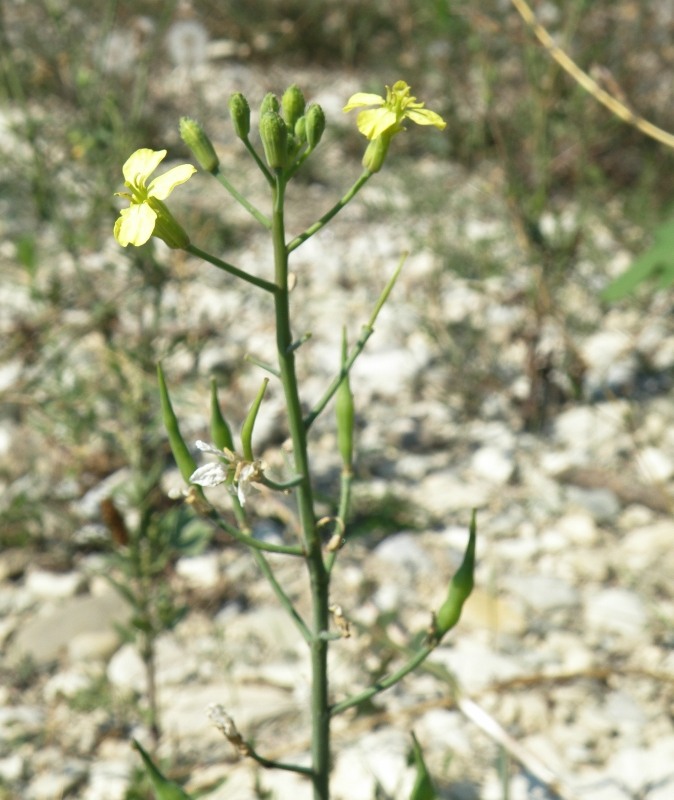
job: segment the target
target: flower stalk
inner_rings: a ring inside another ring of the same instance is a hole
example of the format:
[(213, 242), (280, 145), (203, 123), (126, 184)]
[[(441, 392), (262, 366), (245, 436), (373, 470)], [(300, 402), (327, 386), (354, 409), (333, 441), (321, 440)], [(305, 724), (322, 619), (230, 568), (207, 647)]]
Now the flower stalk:
[[(402, 667), (362, 692), (331, 705), (328, 678), (328, 649), (331, 643), (350, 635), (347, 612), (330, 599), (330, 579), (338, 550), (347, 542), (351, 493), (355, 470), (355, 407), (349, 379), (351, 369), (373, 332), (378, 314), (391, 293), (404, 262), (405, 254), (387, 283), (354, 345), (349, 349), (344, 331), (338, 370), (308, 415), (303, 412), (295, 358), (310, 332), (293, 337), (289, 259), (292, 252), (331, 221), (383, 166), (391, 139), (403, 130), (405, 120), (442, 129), (446, 123), (413, 97), (409, 85), (399, 80), (382, 96), (360, 93), (350, 99), (343, 111), (359, 108), (358, 127), (368, 140), (363, 171), (348, 191), (310, 227), (287, 242), (284, 204), (287, 186), (308, 157), (318, 148), (325, 128), (325, 115), (319, 105), (307, 105), (303, 93), (293, 84), (279, 99), (270, 92), (261, 103), (258, 147), (250, 141), (250, 106), (238, 92), (230, 99), (229, 108), (234, 130), (270, 187), (271, 210), (265, 215), (231, 184), (205, 131), (194, 120), (182, 119), (181, 132), (201, 167), (215, 177), (233, 197), (270, 233), (273, 252), (273, 276), (258, 277), (194, 245), (163, 202), (175, 187), (189, 179), (196, 169), (190, 165), (178, 166), (149, 182), (165, 151), (137, 150), (122, 168), (128, 192), (119, 193), (131, 203), (115, 224), (115, 237), (122, 246), (143, 244), (154, 235), (271, 296), (275, 325), (276, 365), (266, 364), (249, 357), (281, 383), (292, 453), (287, 475), (279, 479), (267, 475), (265, 464), (254, 456), (253, 431), (269, 379), (265, 378), (240, 430), (240, 448), (221, 410), (214, 381), (210, 393), (212, 445), (198, 440), (195, 447), (212, 460), (198, 468), (181, 435), (160, 366), (158, 372), (162, 409), (171, 447), (183, 477), (191, 485), (187, 496), (192, 508), (218, 530), (247, 546), (280, 604), (286, 610), (309, 649), (311, 665), (311, 763), (309, 767), (268, 760), (245, 741), (223, 709), (213, 719), (241, 755), (252, 758), (262, 766), (299, 772), (311, 779), (314, 800), (330, 800), (330, 718), (397, 683), (421, 663), (456, 622), (472, 586), (474, 563), (474, 520), (467, 554), (426, 640), (415, 647)], [(342, 473), (336, 515), (317, 520), (308, 440), (312, 425), (334, 397)], [(296, 544), (282, 544), (256, 539), (249, 521), (249, 490), (254, 487), (262, 492), (293, 493), (297, 512)], [(305, 619), (279, 581), (266, 552), (303, 559), (307, 569), (311, 600), (311, 616)], [(223, 484), (236, 524), (224, 518), (203, 491)]]

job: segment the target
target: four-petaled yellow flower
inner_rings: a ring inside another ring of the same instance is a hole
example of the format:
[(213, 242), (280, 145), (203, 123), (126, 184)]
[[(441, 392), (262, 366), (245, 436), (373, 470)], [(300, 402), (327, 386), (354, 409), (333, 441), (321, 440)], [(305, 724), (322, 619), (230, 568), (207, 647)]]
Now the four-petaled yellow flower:
[(356, 93), (349, 100), (343, 111), (348, 112), (356, 108), (367, 106), (376, 106), (358, 113), (357, 123), (359, 129), (371, 142), (386, 133), (389, 138), (403, 129), (403, 123), (406, 118), (419, 125), (432, 125), (441, 130), (446, 127), (445, 121), (436, 113), (424, 107), (425, 103), (417, 102), (416, 97), (410, 95), (411, 89), (405, 81), (398, 81), (391, 87), (386, 86), (386, 98), (370, 93)]
[(123, 167), (125, 185), (131, 192), (119, 192), (115, 194), (130, 200), (130, 206), (122, 210), (114, 226), (114, 237), (123, 248), (130, 244), (140, 246), (146, 243), (153, 234), (164, 240), (171, 248), (185, 248), (189, 243), (189, 238), (172, 216), (163, 202), (177, 186), (185, 182), (196, 172), (196, 168), (188, 163), (177, 166), (157, 177), (148, 184), (148, 180), (166, 155), (167, 150), (155, 151), (148, 149), (139, 149), (129, 157)]

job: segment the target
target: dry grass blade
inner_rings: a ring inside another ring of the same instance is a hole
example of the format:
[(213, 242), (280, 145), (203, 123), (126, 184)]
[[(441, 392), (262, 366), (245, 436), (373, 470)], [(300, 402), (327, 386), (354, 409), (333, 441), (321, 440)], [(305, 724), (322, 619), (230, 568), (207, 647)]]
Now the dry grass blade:
[(632, 111), (612, 95), (600, 87), (598, 83), (578, 66), (561, 48), (557, 46), (549, 33), (537, 20), (532, 10), (524, 0), (511, 0), (517, 11), (534, 33), (541, 43), (555, 60), (579, 85), (620, 119), (632, 125), (646, 135), (674, 149), (674, 135), (658, 127)]

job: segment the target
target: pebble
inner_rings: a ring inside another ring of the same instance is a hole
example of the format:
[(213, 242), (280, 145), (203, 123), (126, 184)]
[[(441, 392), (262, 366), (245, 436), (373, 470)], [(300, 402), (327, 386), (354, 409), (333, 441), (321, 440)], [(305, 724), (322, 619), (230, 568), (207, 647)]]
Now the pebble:
[(508, 483), (512, 477), (515, 470), (515, 463), (512, 454), (492, 446), (484, 446), (477, 450), (474, 454), (471, 460), (471, 468), (474, 474), (490, 483), (500, 485)]
[(116, 652), (109, 661), (106, 672), (107, 678), (111, 685), (118, 689), (141, 693), (146, 692), (147, 680), (145, 666), (137, 650), (133, 644), (127, 643)]
[(17, 662), (29, 655), (37, 664), (46, 664), (58, 658), (61, 653), (65, 652), (71, 640), (80, 633), (114, 629), (114, 625), (125, 621), (130, 615), (129, 606), (115, 593), (109, 590), (107, 594), (96, 596), (83, 595), (66, 599), (50, 612), (28, 619), (19, 629), (8, 650), (10, 659)]
[(561, 579), (553, 576), (537, 575), (519, 575), (511, 573), (503, 579), (503, 585), (507, 587), (512, 594), (518, 597), (539, 615), (555, 609), (574, 607), (580, 603), (580, 595), (577, 589)]
[(646, 632), (648, 617), (645, 606), (639, 596), (630, 590), (618, 588), (606, 588), (589, 595), (586, 601), (584, 617), (585, 622), (590, 630), (613, 633), (617, 634), (628, 639), (642, 639)]
[(216, 587), (220, 579), (220, 569), (218, 557), (216, 553), (209, 553), (197, 556), (185, 557), (179, 559), (176, 564), (176, 571), (191, 587), (206, 589)]
[(41, 599), (66, 598), (74, 596), (84, 585), (84, 577), (80, 572), (57, 573), (36, 569), (30, 569), (26, 576), (26, 589), (34, 596)]

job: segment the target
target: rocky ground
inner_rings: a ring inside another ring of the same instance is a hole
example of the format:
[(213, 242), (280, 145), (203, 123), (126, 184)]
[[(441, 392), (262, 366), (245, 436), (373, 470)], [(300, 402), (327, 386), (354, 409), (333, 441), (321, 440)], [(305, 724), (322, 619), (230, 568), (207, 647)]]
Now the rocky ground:
[[(540, 284), (540, 264), (522, 248), (510, 222), (498, 163), (472, 169), (425, 155), (396, 162), (394, 152), (385, 170), (335, 222), (294, 254), (296, 331), (313, 332), (299, 355), (305, 401), (317, 399), (339, 360), (342, 324), (353, 342), (403, 250), (411, 251), (400, 279), (352, 376), (359, 424), (356, 507), (381, 515), (394, 506), (401, 522), (389, 536), (362, 537), (341, 551), (332, 594), (352, 623), (354, 635), (331, 648), (332, 696), (342, 698), (397, 666), (396, 648), (427, 626), (465, 547), (470, 510), (478, 509), (477, 587), (459, 626), (433, 654), (429, 666), (378, 698), (367, 714), (346, 714), (335, 723), (335, 799), (407, 798), (412, 782), (409, 732), (414, 729), (444, 798), (492, 800), (504, 797), (503, 774), (508, 773), (511, 799), (666, 800), (674, 796), (674, 613), (671, 499), (674, 488), (674, 413), (668, 391), (674, 356), (671, 297), (659, 292), (632, 304), (603, 306), (598, 291), (631, 262), (614, 231), (624, 223), (620, 204), (583, 217), (570, 201), (543, 221), (546, 236), (563, 236), (582, 226), (583, 237), (543, 313), (532, 298)], [(141, 717), (146, 681), (137, 651), (114, 631), (130, 612), (104, 581), (105, 556), (84, 546), (57, 568), (25, 547), (0, 552), (0, 670), (0, 797), (32, 799), (122, 800), (138, 763), (129, 736), (148, 739)], [(165, 733), (158, 754), (189, 774), (188, 787), (208, 800), (309, 799), (307, 784), (289, 774), (261, 772), (238, 757), (205, 715), (208, 704), (221, 703), (263, 754), (286, 759), (307, 759), (308, 659), (304, 646), (245, 551), (228, 544), (176, 562), (172, 589), (189, 597), (192, 611), (158, 646), (158, 687)], [(266, 300), (223, 275), (158, 248), (158, 259), (184, 278), (163, 296), (171, 315), (217, 332), (201, 344), (196, 369), (193, 354), (177, 354), (165, 364), (186, 434), (203, 439), (207, 428), (207, 376), (216, 366), (239, 364), (247, 351), (264, 361), (273, 358), (273, 334)], [(275, 74), (274, 85), (309, 84), (335, 126), (326, 139), (324, 164), (291, 192), (288, 222), (295, 234), (347, 187), (343, 174), (358, 175), (358, 156), (343, 152), (341, 105), (360, 85), (350, 76)], [(123, 467), (68, 503), (79, 526), (59, 534), (77, 538), (100, 524), (99, 501), (126, 477)], [(199, 176), (176, 195), (175, 209), (217, 206), (228, 225), (244, 224), (245, 215)], [(261, 412), (257, 443), (269, 463), (276, 464), (283, 428), (281, 397), (273, 384)], [(317, 425), (312, 445), (315, 472), (322, 486), (333, 487), (338, 464), (330, 415)], [(14, 277), (0, 299), (6, 330), (32, 308), (30, 282)], [(252, 231), (226, 258), (263, 275), (269, 258), (266, 242)], [(248, 364), (224, 402), (240, 420), (260, 381), (260, 370)], [(270, 88), (268, 75), (229, 64), (218, 77), (255, 98)], [(279, 503), (261, 491), (251, 496), (260, 535), (279, 537)], [(85, 262), (93, 281), (110, 280), (108, 264), (117, 261), (120, 282), (129, 267), (112, 241)], [(228, 125), (214, 118), (212, 134), (224, 162), (246, 170)], [(3, 461), (34, 440), (10, 414), (2, 422)], [(296, 563), (272, 562), (301, 608), (306, 607), (306, 581)], [(222, 107), (221, 91), (205, 79), (200, 88), (209, 108)], [(89, 340), (72, 349), (72, 360), (94, 358), (101, 341)], [(30, 474), (4, 481), (7, 498), (31, 485)], [(482, 261), (499, 266), (476, 276), (469, 264)], [(21, 374), (10, 369), (1, 374), (5, 392)], [(167, 491), (181, 482), (169, 469), (162, 480)], [(119, 325), (134, 327), (121, 298)], [(259, 188), (251, 171), (240, 182)], [(65, 477), (53, 490), (68, 493)]]

